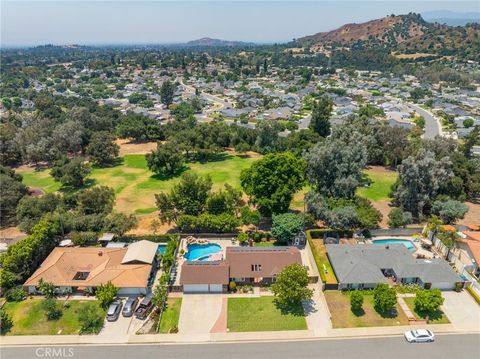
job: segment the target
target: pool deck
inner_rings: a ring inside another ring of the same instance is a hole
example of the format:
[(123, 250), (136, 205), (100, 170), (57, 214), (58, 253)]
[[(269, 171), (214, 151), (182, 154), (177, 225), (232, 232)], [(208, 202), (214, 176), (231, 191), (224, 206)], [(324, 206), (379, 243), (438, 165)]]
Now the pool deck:
[[(413, 256), (414, 255), (421, 255), (425, 256), (426, 259), (430, 259), (434, 258), (434, 253), (421, 247), (421, 245), (420, 238), (415, 238), (411, 236), (376, 236), (371, 239), (374, 240), (382, 240), (391, 239), (404, 240), (408, 240), (412, 242), (416, 249), (416, 250), (411, 252)], [(373, 243), (370, 241), (366, 242), (369, 243)]]

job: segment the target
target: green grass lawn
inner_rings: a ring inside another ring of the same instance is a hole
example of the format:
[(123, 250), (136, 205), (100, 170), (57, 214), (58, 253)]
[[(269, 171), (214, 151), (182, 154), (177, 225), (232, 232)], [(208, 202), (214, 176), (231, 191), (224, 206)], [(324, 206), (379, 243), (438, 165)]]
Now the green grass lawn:
[[(300, 315), (289, 313), (284, 313), (275, 305), (273, 296), (265, 296), (257, 298), (228, 298), (228, 304), (227, 327), (230, 332), (266, 331), (297, 330), (305, 330), (307, 327), (304, 315)], [(298, 308), (303, 313), (303, 308)]]
[(373, 293), (365, 292), (364, 298), (363, 311), (360, 313), (354, 313), (351, 311), (350, 304), (349, 292), (335, 291), (325, 291), (325, 296), (331, 315), (333, 328), (371, 327), (382, 326), (409, 325), (408, 319), (398, 304), (396, 314), (396, 315), (382, 315), (374, 310)]
[(168, 298), (167, 302), (167, 306), (162, 316), (160, 324), (159, 333), (169, 333), (170, 329), (174, 327), (178, 328), (178, 324), (180, 313), (181, 306), (182, 302), (182, 298)]
[[(127, 213), (146, 214), (155, 211), (155, 201), (154, 194), (163, 191), (168, 191), (179, 180), (179, 176), (171, 178), (163, 178), (154, 174), (148, 169), (144, 154), (125, 155), (117, 166), (103, 168), (93, 168), (90, 176), (92, 184), (104, 185), (113, 188), (116, 194), (116, 210)], [(251, 157), (237, 156), (226, 154), (221, 154), (213, 161), (202, 163), (196, 162), (186, 164), (185, 172), (194, 172), (200, 175), (211, 175), (214, 190), (222, 187), (227, 183), (236, 188), (240, 188), (240, 174), (241, 170), (250, 166), (256, 159)], [(27, 186), (41, 189), (46, 192), (53, 192), (61, 190), (61, 185), (50, 176), (49, 169), (36, 171), (32, 169), (22, 169), (17, 172), (23, 175), (23, 181)]]
[[(332, 266), (328, 258), (325, 246), (322, 240), (316, 239), (312, 239), (310, 243), (312, 243), (312, 251), (315, 251), (321, 263), (317, 263), (318, 270), (323, 272), (325, 275), (326, 283), (338, 283)], [(326, 273), (325, 271), (326, 268)]]
[(377, 168), (366, 170), (365, 169), (364, 173), (372, 182), (369, 187), (363, 187), (358, 189), (357, 193), (361, 196), (365, 197), (373, 201), (385, 200), (389, 199), (389, 194), (391, 190), (391, 187), (395, 182), (398, 176), (398, 173), (394, 171), (380, 170)]
[(415, 297), (405, 297), (404, 300), (407, 305), (410, 309), (416, 319), (424, 319), (428, 316), (429, 320), (428, 321), (429, 324), (446, 324), (450, 323), (446, 315), (440, 310), (435, 311), (437, 312), (421, 312), (416, 310), (414, 305)]
[[(3, 307), (11, 317), (13, 322), (13, 326), (7, 335), (34, 335), (79, 334), (80, 325), (78, 318), (78, 312), (88, 301), (70, 300), (68, 308), (63, 308), (63, 314), (60, 319), (48, 321), (42, 308), (42, 299), (28, 299), (21, 302), (7, 302)], [(65, 301), (60, 301), (62, 307)]]

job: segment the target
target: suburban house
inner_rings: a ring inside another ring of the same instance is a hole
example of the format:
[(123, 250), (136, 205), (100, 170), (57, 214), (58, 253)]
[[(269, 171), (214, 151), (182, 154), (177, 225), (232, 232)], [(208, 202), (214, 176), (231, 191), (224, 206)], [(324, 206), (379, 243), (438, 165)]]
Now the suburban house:
[(37, 287), (41, 279), (46, 282), (50, 282), (54, 284), (58, 293), (79, 293), (92, 292), (97, 287), (110, 281), (119, 289), (118, 295), (145, 295), (155, 273), (158, 244), (144, 240), (131, 244), (126, 248), (75, 247), (56, 247), (45, 260), (42, 264), (24, 284), (24, 288), (30, 293), (37, 294)]
[(460, 252), (460, 259), (464, 262), (469, 263), (465, 267), (466, 270), (472, 273), (478, 277), (480, 274), (480, 231), (466, 231), (462, 233), (465, 235), (465, 238), (459, 239), (457, 242)]
[(282, 269), (287, 266), (295, 263), (302, 264), (300, 251), (295, 247), (227, 247), (225, 260), (219, 261), (188, 261), (184, 262), (181, 268), (180, 284), (183, 286), (183, 293), (204, 292), (220, 293), (226, 291), (230, 280), (238, 284), (255, 283), (269, 284), (275, 281), (275, 278)]
[(326, 250), (339, 284), (339, 289), (372, 289), (379, 283), (387, 283), (391, 281), (401, 284), (417, 284), (425, 288), (437, 288), (443, 290), (455, 290), (456, 284), (465, 282), (452, 269), (447, 262), (442, 259), (415, 259), (403, 244), (390, 244), (384, 245), (370, 244), (347, 245), (343, 244), (326, 244)]

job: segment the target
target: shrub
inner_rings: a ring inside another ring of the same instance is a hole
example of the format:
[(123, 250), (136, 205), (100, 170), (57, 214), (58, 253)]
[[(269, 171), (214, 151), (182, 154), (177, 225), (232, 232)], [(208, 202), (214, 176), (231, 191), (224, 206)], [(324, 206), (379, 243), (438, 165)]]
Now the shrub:
[(42, 301), (42, 308), (44, 309), (45, 313), (46, 316), (48, 320), (57, 320), (63, 315), (62, 310), (60, 306), (56, 300), (52, 298), (48, 298)]
[(292, 264), (287, 266), (279, 273), (275, 282), (272, 286), (272, 290), (279, 303), (285, 306), (299, 304), (304, 300), (310, 299), (313, 294), (312, 290), (308, 288), (308, 273), (305, 267), (299, 264)]
[(287, 243), (293, 240), (298, 233), (303, 229), (304, 225), (304, 217), (301, 215), (290, 213), (286, 213), (284, 214), (274, 215), (273, 218), (271, 230), (273, 237), (277, 239), (278, 242), (283, 243)]
[(352, 312), (357, 312), (361, 311), (363, 305), (364, 299), (364, 297), (361, 291), (355, 290), (356, 291), (352, 291), (350, 295), (350, 300), (351, 308)]
[(201, 232), (199, 231), (222, 233), (234, 232), (239, 224), (237, 218), (231, 214), (225, 213), (218, 215), (213, 215), (208, 213), (204, 213), (198, 216), (190, 215), (183, 215), (179, 216), (176, 223), (180, 230), (184, 232)]
[(430, 290), (421, 290), (417, 292), (416, 297), (414, 303), (415, 309), (420, 312), (433, 312), (437, 311), (444, 301), (440, 290), (435, 288)]
[(19, 288), (13, 288), (6, 292), (6, 300), (12, 302), (19, 302), (25, 300), (27, 296), (27, 294), (23, 289)]
[(78, 318), (81, 325), (80, 333), (84, 334), (91, 333), (98, 333), (101, 329), (103, 325), (104, 315), (98, 304), (93, 302), (90, 302), (85, 304), (79, 311)]
[(13, 325), (13, 322), (9, 314), (2, 308), (0, 308), (0, 324), (1, 322), (0, 329), (0, 334), (2, 334), (2, 335), (6, 333), (10, 330)]
[(74, 245), (83, 246), (85, 246), (89, 244), (92, 244), (97, 242), (98, 236), (96, 232), (72, 232), (70, 236)]
[(395, 308), (397, 301), (396, 297), (396, 293), (394, 289), (389, 287), (387, 284), (382, 283), (378, 284), (374, 290), (374, 302), (375, 308), (378, 312), (382, 313), (386, 313), (391, 311)]
[(48, 299), (50, 299), (54, 297), (55, 295), (55, 287), (53, 283), (43, 281), (43, 278), (40, 278), (40, 279), (38, 287), (39, 291)]
[(229, 284), (229, 289), (231, 292), (235, 292), (236, 290), (236, 283), (233, 281), (232, 280)]
[(388, 223), (389, 227), (393, 228), (404, 227), (408, 224), (412, 223), (413, 220), (412, 215), (410, 212), (403, 211), (403, 209), (399, 208), (395, 208), (390, 211), (388, 218), (389, 218)]
[(246, 233), (242, 232), (238, 234), (237, 239), (238, 240), (240, 244), (242, 244), (248, 241), (248, 235)]
[(253, 224), (254, 225), (258, 225), (259, 222), (261, 218), (259, 211), (251, 209), (247, 206), (245, 206), (240, 209), (241, 222), (245, 225)]
[(119, 288), (115, 287), (110, 281), (105, 284), (100, 285), (96, 290), (95, 295), (98, 300), (99, 300), (100, 304), (103, 308), (106, 308), (113, 302), (118, 291), (118, 289)]

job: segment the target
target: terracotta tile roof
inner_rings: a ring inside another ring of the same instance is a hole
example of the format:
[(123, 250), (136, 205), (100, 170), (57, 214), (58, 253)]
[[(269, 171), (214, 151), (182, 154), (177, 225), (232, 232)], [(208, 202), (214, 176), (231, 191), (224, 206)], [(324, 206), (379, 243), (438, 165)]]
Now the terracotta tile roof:
[[(120, 288), (131, 287), (146, 287), (149, 275), (152, 268), (152, 264), (122, 264), (122, 261), (127, 251), (127, 248), (100, 248), (88, 247), (84, 248), (72, 247), (56, 247), (42, 264), (24, 284), (24, 286), (33, 286), (37, 285), (42, 277), (44, 281), (51, 282), (56, 286), (80, 286), (84, 287), (95, 286), (106, 283), (110, 281), (116, 286)], [(86, 277), (84, 280), (73, 279), (79, 272), (83, 272)]]
[(463, 232), (467, 237), (468, 238), (461, 241), (466, 244), (469, 248), (474, 257), (476, 263), (480, 265), (480, 232), (474, 231), (467, 231)]
[(182, 284), (229, 284), (229, 267), (227, 263), (223, 261), (195, 261), (191, 262), (187, 261), (182, 265), (180, 283)]
[(480, 232), (476, 231), (466, 231), (462, 232), (468, 237), (468, 239), (480, 242)]
[[(247, 278), (272, 277), (277, 274), (286, 266), (295, 263), (302, 264), (300, 251), (295, 247), (228, 247), (226, 250), (226, 261), (230, 267), (230, 278)], [(261, 267), (257, 266), (255, 271), (252, 270), (254, 265), (260, 265)]]

